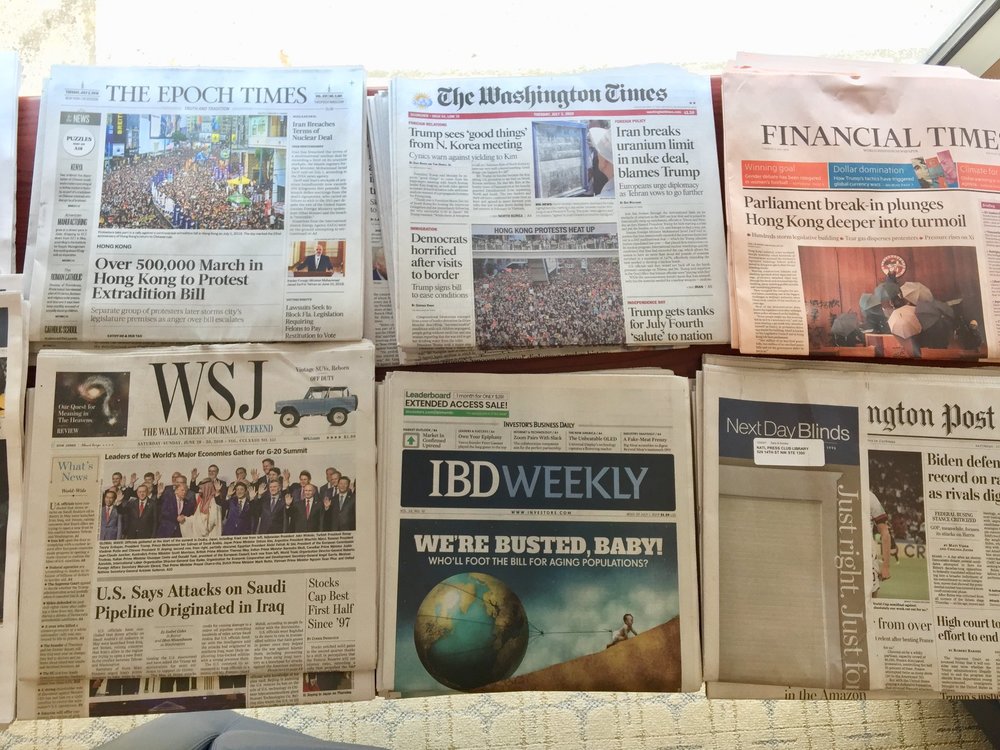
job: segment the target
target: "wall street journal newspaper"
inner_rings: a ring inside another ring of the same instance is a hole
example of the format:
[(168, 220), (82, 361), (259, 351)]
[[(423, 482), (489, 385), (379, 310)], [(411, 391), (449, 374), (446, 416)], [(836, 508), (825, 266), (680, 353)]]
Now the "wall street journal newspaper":
[(103, 68), (56, 67), (46, 87), (39, 142), (35, 242), (28, 252), (34, 263), (31, 296), (36, 303), (30, 330), (39, 341), (199, 341), (360, 339), (365, 267), (362, 172), (364, 75), (359, 68), (254, 70)]
[(713, 113), (708, 80), (664, 65), (555, 77), (483, 79), (393, 80), (391, 90), (393, 242), (398, 341), (403, 349), (479, 348), (714, 343), (728, 340), (728, 300)]
[(1000, 309), (995, 288), (1000, 250), (1000, 136), (982, 103), (996, 99), (995, 86), (960, 71), (894, 66), (817, 64), (796, 68), (793, 61), (739, 61), (723, 75), (727, 198), (735, 315), (734, 341), (743, 352), (949, 359), (1000, 357)]
[(710, 694), (718, 697), (843, 698), (918, 696), (996, 696), (999, 691), (1000, 561), (997, 554), (1000, 531), (1000, 426), (995, 409), (1000, 382), (995, 373), (915, 368), (805, 364), (706, 357), (702, 382), (704, 417), (703, 531), (705, 672)]
[(380, 445), (385, 494), (383, 620), (378, 677), (380, 693), (408, 696), (458, 691), (555, 690), (695, 691), (701, 685), (688, 390), (686, 381), (668, 374), (520, 376), (391, 374), (384, 387), (386, 434)]
[(35, 585), (23, 591), (18, 666), (18, 716), (22, 718), (143, 712), (169, 701), (191, 709), (304, 701), (373, 695), (375, 656), (374, 350), (368, 341), (354, 344), (228, 345), (119, 351), (44, 351), (39, 354), (31, 446), (29, 523), (25, 534), (26, 566), (41, 575)]

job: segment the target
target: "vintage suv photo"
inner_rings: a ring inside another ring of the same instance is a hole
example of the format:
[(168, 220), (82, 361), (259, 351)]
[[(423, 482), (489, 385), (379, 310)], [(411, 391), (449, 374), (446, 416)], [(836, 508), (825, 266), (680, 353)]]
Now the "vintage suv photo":
[(332, 426), (341, 426), (346, 423), (349, 413), (355, 411), (358, 406), (357, 396), (352, 395), (347, 387), (327, 386), (311, 386), (302, 399), (284, 400), (275, 403), (275, 413), (280, 415), (279, 420), (282, 426), (289, 428), (295, 426), (303, 416), (326, 416)]

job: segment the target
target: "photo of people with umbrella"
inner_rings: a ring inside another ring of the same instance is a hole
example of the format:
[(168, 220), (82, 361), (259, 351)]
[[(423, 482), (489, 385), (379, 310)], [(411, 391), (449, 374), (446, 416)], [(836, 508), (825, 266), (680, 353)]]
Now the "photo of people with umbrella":
[(986, 354), (980, 327), (983, 311), (975, 247), (894, 247), (891, 252), (876, 247), (800, 247), (799, 256), (811, 353), (846, 356), (942, 359), (977, 359)]

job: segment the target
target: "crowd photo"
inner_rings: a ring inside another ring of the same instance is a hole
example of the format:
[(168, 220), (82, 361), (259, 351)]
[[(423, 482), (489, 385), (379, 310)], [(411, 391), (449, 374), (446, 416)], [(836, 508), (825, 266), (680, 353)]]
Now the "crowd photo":
[(477, 345), (483, 348), (502, 348), (622, 344), (625, 338), (622, 294), (618, 257), (583, 257), (569, 258), (560, 256), (529, 259), (480, 258), (473, 261)]
[(286, 148), (262, 147), (261, 143), (283, 142), (285, 117), (257, 116), (197, 116), (109, 115), (109, 133), (107, 137), (99, 221), (102, 228), (224, 230), (283, 230)]
[(236, 466), (230, 475), (214, 463), (185, 471), (173, 471), (169, 478), (158, 470), (132, 471), (114, 471), (102, 486), (97, 537), (101, 541), (164, 538), (198, 538), (240, 535), (348, 531), (356, 530), (355, 481), (348, 474), (333, 466), (318, 469), (315, 478), (312, 470), (300, 467), (297, 472), (276, 466), (272, 458), (262, 458), (259, 467)]

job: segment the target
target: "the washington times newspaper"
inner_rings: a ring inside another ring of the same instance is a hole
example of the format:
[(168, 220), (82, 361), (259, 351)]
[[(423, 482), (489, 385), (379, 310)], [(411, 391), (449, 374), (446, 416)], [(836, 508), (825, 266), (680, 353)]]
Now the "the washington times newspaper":
[(728, 298), (713, 112), (708, 80), (664, 65), (562, 76), (488, 79), (393, 80), (390, 87), (392, 210), (395, 219), (389, 244), (393, 260), (397, 333), (400, 347), (409, 350), (713, 343), (728, 340)]
[(753, 59), (738, 60), (723, 76), (728, 219), (735, 315), (734, 341), (743, 352), (941, 359), (994, 359), (1000, 356), (1000, 296), (996, 292), (1000, 253), (1000, 133), (987, 116), (997, 95), (994, 86), (956, 69), (948, 73), (936, 68)]
[(43, 341), (215, 341), (358, 340), (361, 336), (365, 265), (362, 164), (364, 75), (359, 68), (255, 70), (56, 67), (46, 87), (39, 130), (37, 201), (33, 198), (32, 297), (37, 303), (31, 323), (32, 338)]
[(412, 696), (454, 692), (529, 690), (691, 691), (701, 686), (689, 400), (687, 381), (662, 372), (658, 374), (468, 375), (391, 374), (383, 387), (385, 431), (380, 444), (384, 499), (384, 579), (378, 688), (382, 694)]
[(143, 712), (166, 701), (201, 708), (295, 702), (290, 696), (308, 692), (339, 698), (372, 695), (375, 658), (375, 515), (373, 346), (361, 344), (230, 345), (115, 351), (42, 351), (38, 357), (32, 436), (25, 566), (41, 576), (23, 595), (18, 663), (18, 716), (25, 718)]
[[(6, 667), (0, 674), (0, 726), (10, 723), (15, 715), (15, 665), (17, 644), (19, 573), (22, 554), (23, 501), (22, 474), (24, 401), (27, 370), (27, 333), (20, 290), (0, 292), (0, 542), (3, 546), (0, 550), (0, 660)], [(4, 277), (4, 286), (16, 285), (20, 277)]]
[(845, 367), (711, 357), (702, 379), (704, 419), (703, 528), (705, 674), (710, 696), (809, 699), (919, 696), (994, 697), (1000, 692), (1000, 619), (997, 614), (1000, 603), (1000, 425), (995, 406), (1000, 386), (996, 373), (863, 366)]

